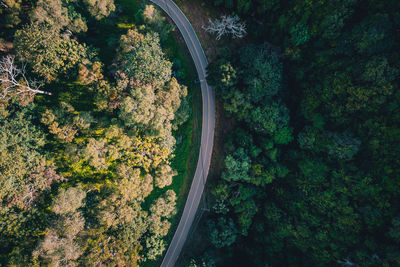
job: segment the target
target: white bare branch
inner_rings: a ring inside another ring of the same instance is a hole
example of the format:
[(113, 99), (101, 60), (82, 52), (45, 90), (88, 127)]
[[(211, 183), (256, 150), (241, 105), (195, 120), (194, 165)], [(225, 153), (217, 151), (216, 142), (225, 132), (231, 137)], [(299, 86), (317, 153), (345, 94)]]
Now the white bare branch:
[(347, 258), (343, 260), (337, 260), (337, 264), (338, 263), (345, 266), (354, 266), (355, 264), (348, 258)]
[(4, 7), (5, 8), (9, 8), (9, 7), (4, 1), (0, 0), (0, 5)]
[(15, 64), (15, 56), (11, 55), (7, 55), (0, 60), (0, 100), (8, 98), (14, 95), (20, 95), (27, 94), (31, 96), (38, 94), (43, 94), (50, 95), (52, 93), (40, 90), (40, 88), (43, 84), (43, 81), (29, 80), (26, 76), (26, 64), (22, 63), (19, 69)]
[(233, 38), (242, 38), (245, 36), (246, 32), (246, 26), (244, 22), (241, 22), (238, 16), (222, 16), (221, 19), (217, 19), (213, 20), (209, 19), (209, 25), (207, 26), (203, 26), (203, 29), (207, 32), (212, 33), (217, 35), (216, 38), (218, 41), (222, 36), (231, 34)]

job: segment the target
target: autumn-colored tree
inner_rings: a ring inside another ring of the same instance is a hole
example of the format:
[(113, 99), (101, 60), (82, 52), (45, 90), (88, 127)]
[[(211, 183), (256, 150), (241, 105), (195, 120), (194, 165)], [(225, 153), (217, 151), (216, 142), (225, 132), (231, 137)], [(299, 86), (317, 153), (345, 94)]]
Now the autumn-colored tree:
[(164, 165), (159, 165), (155, 172), (155, 186), (162, 188), (166, 186), (171, 185), (172, 183), (173, 176), (177, 176), (177, 172), (172, 170), (172, 169), (169, 165), (163, 164)]
[(31, 18), (31, 22), (42, 24), (46, 24), (56, 28), (65, 28), (73, 32), (83, 32), (87, 31), (87, 27), (85, 19), (78, 13), (75, 10), (72, 5), (66, 6), (62, 0), (39, 0), (36, 4), (36, 8), (32, 11)]
[(142, 201), (150, 194), (153, 189), (153, 177), (149, 174), (141, 175), (140, 169), (135, 169), (124, 164), (123, 164), (118, 167), (118, 174), (120, 178), (117, 182), (117, 186), (122, 197), (124, 199), (127, 201), (131, 201), (135, 200)]
[(107, 151), (107, 144), (105, 139), (96, 140), (95, 138), (90, 138), (83, 152), (83, 156), (85, 160), (88, 160), (89, 164), (93, 167), (98, 170), (102, 170), (107, 169), (109, 164), (107, 161), (106, 155)]
[(54, 80), (61, 74), (65, 75), (85, 59), (94, 59), (95, 53), (85, 45), (80, 44), (78, 41), (67, 36), (61, 36), (59, 29), (48, 25), (49, 24), (37, 24), (33, 23), (24, 27), (20, 30), (16, 31), (14, 41), (15, 49), (21, 60), (27, 61), (33, 70), (48, 81)]
[(115, 9), (114, 0), (83, 0), (87, 7), (87, 9), (92, 16), (97, 20), (99, 20), (104, 18), (110, 15), (111, 12), (115, 11)]
[(80, 132), (89, 128), (93, 120), (92, 116), (86, 112), (81, 112), (78, 115), (73, 106), (65, 102), (61, 102), (60, 107), (52, 110), (47, 109), (42, 115), (41, 122), (48, 126), (49, 132), (57, 136), (61, 140), (67, 143), (72, 142), (72, 141), (79, 130)]
[(83, 254), (83, 249), (78, 240), (78, 238), (85, 226), (85, 221), (82, 215), (78, 210), (83, 204), (83, 200), (86, 196), (86, 193), (79, 188), (71, 187), (66, 190), (62, 188), (53, 203), (52, 210), (59, 215), (50, 228), (46, 229), (46, 233), (44, 239), (40, 243), (38, 247), (33, 254), (34, 258), (42, 259), (45, 262), (55, 266), (64, 265), (75, 266), (79, 257)]
[(66, 190), (61, 188), (56, 198), (54, 199), (52, 207), (52, 211), (57, 214), (62, 215), (75, 212), (75, 211), (83, 205), (83, 201), (86, 196), (86, 193), (80, 188), (71, 187)]
[(172, 190), (167, 190), (163, 197), (158, 198), (155, 202), (151, 207), (150, 210), (154, 215), (162, 217), (169, 218), (176, 213), (175, 205), (176, 199), (176, 195), (174, 191)]
[(102, 79), (103, 79), (102, 70), (102, 66), (101, 62), (97, 61), (92, 64), (85, 65), (81, 63), (80, 62), (79, 67), (78, 78), (81, 83), (87, 85), (98, 81)]

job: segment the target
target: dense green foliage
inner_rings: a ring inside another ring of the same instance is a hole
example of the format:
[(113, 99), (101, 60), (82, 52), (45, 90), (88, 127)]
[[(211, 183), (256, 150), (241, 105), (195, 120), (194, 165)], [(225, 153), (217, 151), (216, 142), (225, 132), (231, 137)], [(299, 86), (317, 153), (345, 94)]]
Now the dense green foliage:
[(134, 31), (129, 31), (125, 38), (121, 40), (121, 49), (123, 52), (124, 57), (123, 68), (124, 73), (136, 80), (142, 83), (149, 84), (154, 84), (155, 86), (159, 86), (170, 80), (171, 76), (171, 63), (164, 59), (163, 54), (159, 45), (159, 40), (156, 34), (147, 34), (144, 36)]
[(69, 75), (70, 70), (77, 67), (78, 63), (87, 60), (93, 59), (93, 52), (84, 45), (80, 44), (75, 40), (68, 37), (64, 37), (60, 34), (60, 30), (46, 24), (37, 24), (36, 23), (27, 26), (17, 31), (15, 35), (15, 48), (20, 54), (20, 60), (29, 62), (34, 72), (35, 72), (49, 81), (56, 79), (60, 74)]
[[(397, 0), (309, 0), (207, 0), (210, 6), (241, 15), (247, 24), (248, 38), (221, 50), (209, 67), (209, 80), (235, 128), (225, 139), (222, 173), (211, 183), (211, 210), (204, 222), (202, 229), (205, 251), (198, 251), (198, 257), (190, 262), (190, 266), (400, 266), (400, 132), (399, 51), (400, 5)], [(0, 56), (14, 55), (22, 73), (17, 73), (19, 85), (4, 97), (10, 81), (0, 83), (0, 233), (0, 266), (49, 266), (134, 266), (157, 259), (167, 247), (165, 239), (176, 211), (177, 193), (171, 189), (177, 173), (172, 163), (176, 141), (172, 133), (189, 117), (186, 87), (179, 83), (183, 75), (175, 58), (173, 66), (164, 51), (173, 29), (153, 6), (118, 6), (111, 0), (42, 0), (34, 1), (0, 0)], [(35, 80), (43, 80), (43, 89), (52, 94), (18, 93), (20, 88)], [(0, 79), (8, 75), (0, 72)]]
[[(186, 99), (187, 90), (173, 74), (173, 67), (156, 32), (164, 28), (170, 34), (171, 29), (155, 8), (144, 5), (135, 7), (136, 14), (129, 14), (131, 23), (126, 27), (119, 27), (127, 14), (124, 6), (117, 8), (112, 0), (87, 1), (39, 0), (27, 11), (18, 7), (19, 3), (4, 2), (1, 21), (8, 21), (1, 25), (1, 42), (12, 44), (13, 50), (1, 50), (0, 56), (15, 55), (16, 78), (25, 77), (20, 83), (26, 87), (28, 81), (41, 80), (46, 91), (30, 91), (29, 99), (21, 99), (17, 85), (0, 105), (0, 266), (133, 266), (157, 259), (167, 247), (165, 238), (171, 226), (171, 219), (176, 213), (177, 194), (171, 188), (177, 172), (171, 167), (176, 141), (172, 133), (189, 118), (190, 108)], [(1, 69), (0, 80), (1, 97), (13, 81), (2, 79), (13, 76)], [(103, 27), (113, 34), (104, 47), (102, 38), (96, 39), (96, 29)], [(15, 18), (29, 14), (22, 23)], [(151, 19), (145, 10), (154, 10)], [(141, 25), (133, 26), (134, 19)]]
[(31, 111), (32, 107), (27, 107), (22, 110), (14, 109), (11, 113), (6, 116), (2, 116), (0, 120), (1, 131), (0, 158), (0, 167), (1, 171), (0, 178), (0, 199), (2, 206), (6, 206), (10, 207), (15, 206), (24, 209), (28, 208), (39, 194), (44, 190), (50, 187), (53, 182), (62, 179), (54, 172), (55, 166), (46, 161), (46, 155), (43, 149), (45, 142), (43, 137), (44, 133), (36, 126), (32, 122), (32, 115), (28, 115)]
[[(225, 142), (225, 167), (220, 177), (212, 183), (212, 211), (203, 225), (212, 247), (192, 263), (223, 266), (396, 266), (400, 264), (399, 216), (400, 212), (399, 146), (400, 136), (399, 46), (400, 6), (398, 1), (356, 1), (283, 1), (217, 0), (208, 3), (242, 14), (247, 21), (249, 37), (247, 46), (237, 49), (221, 49), (222, 53), (209, 67), (209, 81), (213, 86), (226, 111), (236, 123), (234, 131)], [(232, 236), (236, 230), (238, 234), (235, 240)]]

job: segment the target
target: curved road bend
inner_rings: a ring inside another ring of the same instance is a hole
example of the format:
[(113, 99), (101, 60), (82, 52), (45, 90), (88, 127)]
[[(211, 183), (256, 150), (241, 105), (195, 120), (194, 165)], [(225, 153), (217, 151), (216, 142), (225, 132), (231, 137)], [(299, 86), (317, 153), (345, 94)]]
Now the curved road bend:
[(187, 18), (175, 3), (171, 0), (149, 0), (164, 10), (174, 22), (182, 34), (186, 44), (194, 61), (200, 82), (202, 94), (202, 124), (201, 143), (198, 162), (193, 180), (184, 209), (183, 213), (176, 231), (166, 253), (161, 266), (164, 267), (172, 267), (177, 260), (185, 242), (190, 228), (194, 220), (195, 216), (205, 185), (210, 165), (213, 145), (215, 120), (215, 106), (213, 89), (206, 83), (206, 68), (208, 64), (205, 54), (194, 30)]

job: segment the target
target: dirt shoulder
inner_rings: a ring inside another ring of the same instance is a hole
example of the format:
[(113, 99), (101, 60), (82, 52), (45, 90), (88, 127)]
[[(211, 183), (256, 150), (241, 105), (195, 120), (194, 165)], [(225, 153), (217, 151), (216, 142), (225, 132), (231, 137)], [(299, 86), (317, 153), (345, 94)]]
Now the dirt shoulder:
[(218, 53), (219, 42), (211, 35), (204, 31), (203, 26), (208, 24), (210, 18), (214, 18), (220, 15), (217, 10), (211, 10), (206, 7), (204, 1), (198, 0), (189, 0), (191, 1), (183, 0), (175, 0), (176, 3), (184, 13), (190, 22), (196, 32), (205, 53), (207, 57), (208, 61), (212, 61)]

